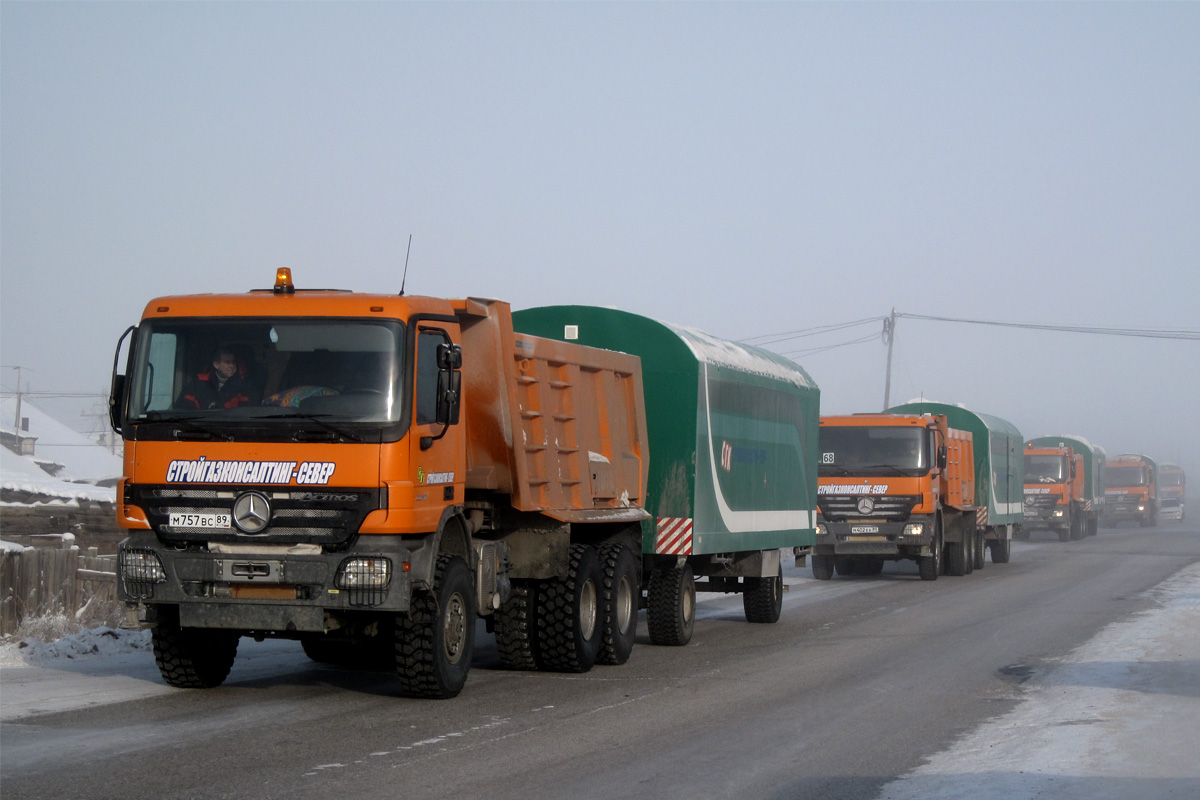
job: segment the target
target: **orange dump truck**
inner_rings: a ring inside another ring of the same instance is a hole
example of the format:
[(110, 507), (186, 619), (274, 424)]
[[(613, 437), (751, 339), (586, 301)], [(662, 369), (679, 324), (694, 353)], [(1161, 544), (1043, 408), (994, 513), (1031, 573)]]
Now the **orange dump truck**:
[(1107, 524), (1112, 525), (1128, 520), (1137, 521), (1140, 527), (1152, 527), (1157, 525), (1159, 504), (1159, 471), (1157, 463), (1149, 456), (1131, 453), (1118, 455), (1109, 459), (1106, 464), (1106, 481), (1104, 519)]
[(477, 616), (485, 618), (505, 665), (574, 672), (627, 659), (634, 640), (648, 454), (640, 362), (634, 356), (514, 333), (507, 303), (296, 289), (287, 270), (279, 270), (274, 288), (237, 295), (173, 296), (152, 300), (118, 346), (110, 408), (113, 425), (125, 438), (125, 476), (118, 490), (119, 521), (129, 534), (118, 550), (118, 590), (132, 626), (151, 627), (156, 662), (169, 685), (198, 688), (219, 685), (229, 673), (240, 636), (298, 639), (313, 659), (335, 662), (387, 660), (408, 695), (439, 698), (458, 694), (470, 669)]
[(1104, 449), (1078, 436), (1048, 435), (1027, 440), (1024, 453), (1024, 530), (1021, 538), (1027, 538), (1031, 529), (1045, 529), (1056, 533), (1060, 541), (1097, 535), (1099, 518), (1104, 505), (1106, 455)]
[(819, 579), (830, 579), (832, 575), (879, 574), (885, 560), (915, 559), (922, 580), (935, 580), (943, 572), (964, 576), (982, 561), (984, 543), (976, 525), (974, 448), (972, 434), (950, 427), (946, 415), (887, 413), (820, 417), (820, 463), (818, 469), (818, 506), (820, 514), (812, 560), (813, 575)]

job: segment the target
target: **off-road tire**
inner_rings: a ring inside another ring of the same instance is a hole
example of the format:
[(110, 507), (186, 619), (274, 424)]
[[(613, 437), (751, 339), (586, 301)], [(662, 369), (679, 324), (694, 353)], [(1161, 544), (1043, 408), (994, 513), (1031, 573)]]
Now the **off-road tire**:
[(600, 647), (595, 663), (606, 665), (620, 665), (627, 661), (632, 651), (635, 640), (640, 593), (640, 573), (637, 560), (627, 545), (609, 544), (599, 548), (598, 554), (602, 571), (601, 594), (601, 613), (602, 627)]
[(813, 577), (818, 580), (829, 580), (833, 577), (834, 569), (834, 557), (826, 555), (812, 555), (810, 558)]
[(169, 685), (180, 688), (212, 688), (220, 685), (228, 675), (236, 656), (239, 638), (238, 633), (222, 630), (194, 628), (182, 628), (179, 623), (178, 606), (158, 606), (158, 620), (151, 636), (155, 661), (164, 680)]
[(936, 581), (941, 573), (943, 565), (943, 540), (939, 526), (935, 533), (933, 542), (931, 547), (932, 555), (919, 557), (917, 559), (919, 575), (922, 581)]
[(652, 644), (665, 646), (683, 646), (689, 642), (694, 630), (696, 604), (694, 576), (690, 564), (684, 563), (681, 567), (657, 568), (651, 572), (648, 589), (647, 623)]
[(966, 565), (966, 556), (964, 542), (946, 542), (944, 546), (946, 569), (946, 574), (955, 577), (960, 577), (967, 574)]
[(559, 672), (583, 673), (591, 669), (599, 653), (602, 625), (601, 600), (601, 572), (595, 550), (591, 546), (572, 544), (569, 553), (569, 571), (566, 577), (543, 581), (540, 586), (538, 611), (536, 618), (538, 661), (542, 669)]
[(884, 565), (884, 560), (880, 558), (865, 558), (860, 561), (858, 570), (858, 574), (865, 576), (875, 576), (882, 573)]
[(536, 670), (538, 666), (536, 650), (536, 629), (534, 619), (536, 603), (536, 583), (531, 580), (512, 580), (510, 596), (495, 615), (495, 640), (501, 663), (505, 668), (517, 670)]
[(745, 586), (742, 597), (745, 615), (748, 622), (769, 624), (777, 622), (781, 614), (783, 599), (782, 565), (780, 566), (776, 577), (749, 577), (744, 579)]
[(998, 564), (1009, 563), (1011, 554), (1011, 539), (1005, 538), (1000, 538), (989, 543), (993, 563)]
[(465, 685), (473, 657), (476, 608), (472, 575), (464, 561), (458, 556), (440, 555), (437, 561), (433, 590), (413, 592), (409, 613), (397, 615), (395, 622), (395, 664), (402, 692), (410, 696), (433, 699), (446, 699), (456, 696)]
[(986, 564), (987, 544), (984, 537), (984, 532), (980, 530), (976, 530), (974, 534), (974, 546), (973, 551), (974, 559), (973, 566), (975, 570), (982, 570)]

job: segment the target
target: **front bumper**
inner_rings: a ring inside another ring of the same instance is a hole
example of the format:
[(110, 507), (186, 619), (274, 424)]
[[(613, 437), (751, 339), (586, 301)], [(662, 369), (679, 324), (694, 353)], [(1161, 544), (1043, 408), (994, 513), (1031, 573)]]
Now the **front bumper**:
[[(364, 536), (344, 552), (328, 553), (313, 547), (273, 547), (214, 550), (203, 546), (182, 550), (163, 544), (152, 532), (136, 533), (121, 543), (119, 547), (117, 585), (119, 599), (130, 605), (178, 605), (181, 626), (271, 633), (324, 632), (329, 628), (329, 618), (355, 612), (407, 612), (411, 596), (414, 563), (423, 561), (422, 541), (404, 540), (397, 536)], [(148, 627), (153, 621), (151, 617), (142, 617)]]
[(908, 557), (929, 555), (933, 539), (933, 523), (931, 519), (922, 517), (913, 517), (904, 522), (822, 522), (818, 524), (814, 555), (874, 555)]

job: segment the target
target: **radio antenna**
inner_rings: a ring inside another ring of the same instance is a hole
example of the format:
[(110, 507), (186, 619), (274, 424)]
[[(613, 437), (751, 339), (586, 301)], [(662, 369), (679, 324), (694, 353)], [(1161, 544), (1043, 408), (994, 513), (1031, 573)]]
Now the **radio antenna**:
[(401, 288), (399, 293), (401, 297), (404, 295), (404, 289), (406, 281), (407, 270), (411, 249), (412, 235), (410, 232), (406, 254), (406, 258), (403, 272)]

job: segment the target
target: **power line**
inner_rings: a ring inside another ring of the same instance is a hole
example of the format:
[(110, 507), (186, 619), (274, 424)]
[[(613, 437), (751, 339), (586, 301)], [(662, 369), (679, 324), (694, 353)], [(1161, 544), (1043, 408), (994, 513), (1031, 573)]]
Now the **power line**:
[(946, 317), (896, 312), (896, 316), (911, 319), (1027, 329), (1071, 332), (1103, 335), (1182, 340), (1200, 340), (1200, 330), (1192, 329), (1157, 329), (1059, 325), (1007, 322)]
[(798, 338), (803, 338), (853, 327), (881, 322), (884, 317), (873, 317), (853, 321), (820, 326), (792, 331), (754, 336), (739, 340), (740, 343), (762, 346)]

